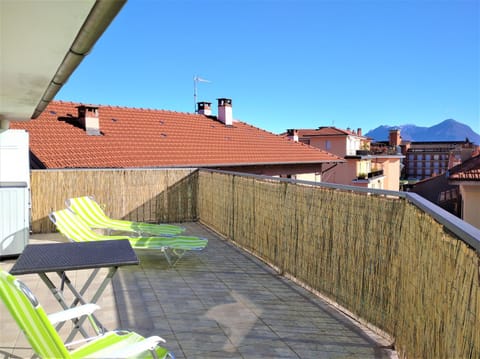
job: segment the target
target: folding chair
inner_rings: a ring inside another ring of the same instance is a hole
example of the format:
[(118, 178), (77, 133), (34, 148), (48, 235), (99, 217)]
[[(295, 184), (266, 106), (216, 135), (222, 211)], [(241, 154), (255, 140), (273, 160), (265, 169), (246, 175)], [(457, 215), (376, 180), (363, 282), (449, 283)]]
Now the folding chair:
[(97, 335), (91, 338), (70, 343), (64, 343), (55, 329), (53, 324), (63, 321), (67, 321), (83, 315), (89, 315), (99, 307), (94, 304), (88, 304), (64, 311), (47, 315), (43, 308), (27, 286), (6, 271), (0, 270), (0, 298), (26, 337), (35, 353), (41, 358), (150, 358), (174, 358), (173, 354), (158, 344), (165, 342), (161, 337), (155, 336), (146, 338), (132, 331), (109, 331), (102, 333), (96, 328)]

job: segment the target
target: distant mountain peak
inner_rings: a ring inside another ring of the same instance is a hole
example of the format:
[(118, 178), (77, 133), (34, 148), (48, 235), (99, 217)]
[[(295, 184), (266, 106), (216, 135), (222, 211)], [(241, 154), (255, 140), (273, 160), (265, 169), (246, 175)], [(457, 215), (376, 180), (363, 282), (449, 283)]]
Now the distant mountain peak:
[(412, 124), (408, 124), (397, 126), (382, 125), (366, 133), (365, 136), (372, 138), (376, 141), (388, 141), (389, 135), (389, 131), (393, 129), (400, 129), (400, 133), (403, 140), (412, 141), (464, 141), (467, 139), (476, 144), (480, 144), (480, 135), (475, 132), (468, 126), (453, 119), (447, 119), (439, 123), (430, 127), (422, 127)]

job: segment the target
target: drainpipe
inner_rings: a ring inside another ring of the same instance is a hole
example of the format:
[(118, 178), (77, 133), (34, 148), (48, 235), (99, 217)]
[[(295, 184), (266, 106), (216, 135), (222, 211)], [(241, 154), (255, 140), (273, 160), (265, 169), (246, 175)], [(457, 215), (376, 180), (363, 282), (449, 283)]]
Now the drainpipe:
[(89, 53), (93, 46), (113, 20), (127, 0), (118, 0), (114, 1), (102, 0), (97, 0), (91, 10), (73, 43), (50, 83), (33, 113), (31, 118), (34, 119), (39, 116), (54, 97), (83, 59)]
[(337, 163), (336, 163), (330, 167), (326, 169), (321, 171), (321, 174), (322, 176), (327, 172), (331, 170), (339, 164)]

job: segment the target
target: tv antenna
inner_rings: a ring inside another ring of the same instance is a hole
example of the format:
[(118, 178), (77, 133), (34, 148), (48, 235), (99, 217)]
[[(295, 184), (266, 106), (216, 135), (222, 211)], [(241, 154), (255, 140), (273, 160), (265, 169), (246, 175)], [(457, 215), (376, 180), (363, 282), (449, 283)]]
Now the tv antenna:
[(210, 83), (211, 83), (211, 81), (204, 79), (196, 75), (195, 74), (193, 78), (194, 88), (194, 111), (196, 114), (197, 110), (197, 86), (199, 82)]

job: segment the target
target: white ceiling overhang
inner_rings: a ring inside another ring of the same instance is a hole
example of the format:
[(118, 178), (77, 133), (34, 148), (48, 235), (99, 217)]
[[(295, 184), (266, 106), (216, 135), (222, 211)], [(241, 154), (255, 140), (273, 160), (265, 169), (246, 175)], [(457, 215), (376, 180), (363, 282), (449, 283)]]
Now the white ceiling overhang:
[(87, 54), (123, 6), (126, 0), (81, 0), (69, 1), (25, 0), (0, 0), (0, 120), (15, 121), (25, 121), (38, 116), (48, 104)]

